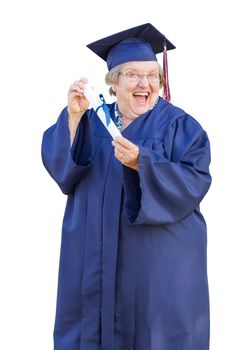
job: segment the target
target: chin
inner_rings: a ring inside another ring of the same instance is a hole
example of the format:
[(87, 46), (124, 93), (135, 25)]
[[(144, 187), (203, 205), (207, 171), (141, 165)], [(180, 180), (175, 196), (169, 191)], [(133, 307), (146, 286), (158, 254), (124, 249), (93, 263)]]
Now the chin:
[(141, 115), (147, 112), (150, 108), (149, 104), (148, 106), (143, 106), (139, 107), (141, 106), (135, 108), (135, 112), (137, 115)]

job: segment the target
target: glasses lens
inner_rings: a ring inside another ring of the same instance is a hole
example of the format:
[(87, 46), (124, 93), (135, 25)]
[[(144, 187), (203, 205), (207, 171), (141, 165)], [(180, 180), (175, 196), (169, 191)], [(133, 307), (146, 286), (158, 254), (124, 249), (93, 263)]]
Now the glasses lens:
[(147, 75), (148, 81), (151, 83), (155, 83), (159, 82), (159, 74), (155, 73), (150, 73), (152, 74)]
[(156, 83), (160, 81), (159, 74), (156, 72), (151, 73), (147, 75), (144, 74), (142, 75), (138, 73), (133, 71), (129, 71), (129, 72), (124, 73), (120, 73), (122, 74), (128, 78), (131, 82), (134, 82), (139, 83), (145, 76), (148, 79), (149, 83)]
[(141, 75), (135, 72), (127, 72), (126, 75), (128, 79), (134, 82), (136, 82), (140, 81), (141, 77)]

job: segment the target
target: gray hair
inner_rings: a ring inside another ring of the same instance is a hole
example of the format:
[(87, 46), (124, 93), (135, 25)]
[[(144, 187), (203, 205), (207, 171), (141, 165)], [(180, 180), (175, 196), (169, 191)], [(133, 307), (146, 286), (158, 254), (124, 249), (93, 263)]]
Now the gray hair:
[[(125, 64), (121, 64), (117, 66), (108, 71), (105, 77), (105, 83), (110, 86), (109, 91), (109, 92), (111, 96), (115, 96), (116, 95), (111, 86), (113, 84), (118, 84), (119, 75), (121, 71)], [(160, 88), (162, 88), (164, 83), (164, 73), (162, 68), (160, 64), (158, 63), (159, 72), (160, 80)]]

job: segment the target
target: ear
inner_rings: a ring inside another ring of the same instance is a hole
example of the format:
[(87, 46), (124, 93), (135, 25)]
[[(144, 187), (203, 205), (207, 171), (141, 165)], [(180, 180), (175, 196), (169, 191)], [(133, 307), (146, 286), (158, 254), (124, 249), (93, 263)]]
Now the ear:
[(112, 91), (116, 94), (116, 89), (117, 91), (116, 87), (115, 83), (114, 85), (113, 83), (111, 86)]

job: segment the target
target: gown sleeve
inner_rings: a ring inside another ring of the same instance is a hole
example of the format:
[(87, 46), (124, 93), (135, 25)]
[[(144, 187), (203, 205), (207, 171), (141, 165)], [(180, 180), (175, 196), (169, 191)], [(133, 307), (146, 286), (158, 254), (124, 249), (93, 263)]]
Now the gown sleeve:
[(178, 118), (170, 125), (165, 133), (164, 142), (164, 150), (163, 154), (143, 146), (139, 146), (139, 168), (138, 172), (127, 167), (123, 166), (124, 182), (124, 186), (126, 198), (126, 210), (129, 222), (132, 224), (141, 224), (152, 225), (169, 224), (177, 222), (189, 215), (196, 209), (210, 187), (211, 181), (211, 177), (209, 172), (210, 156), (210, 147), (208, 137), (206, 133), (196, 121), (187, 115)]
[(66, 107), (60, 115), (56, 123), (44, 132), (42, 143), (42, 160), (45, 167), (49, 173), (59, 186), (64, 194), (68, 195), (72, 193), (76, 185), (79, 181), (86, 173), (91, 166), (92, 152), (92, 139), (88, 120), (88, 116), (84, 115), (81, 120), (77, 129), (72, 148), (70, 142), (70, 134), (68, 124), (68, 113)]

